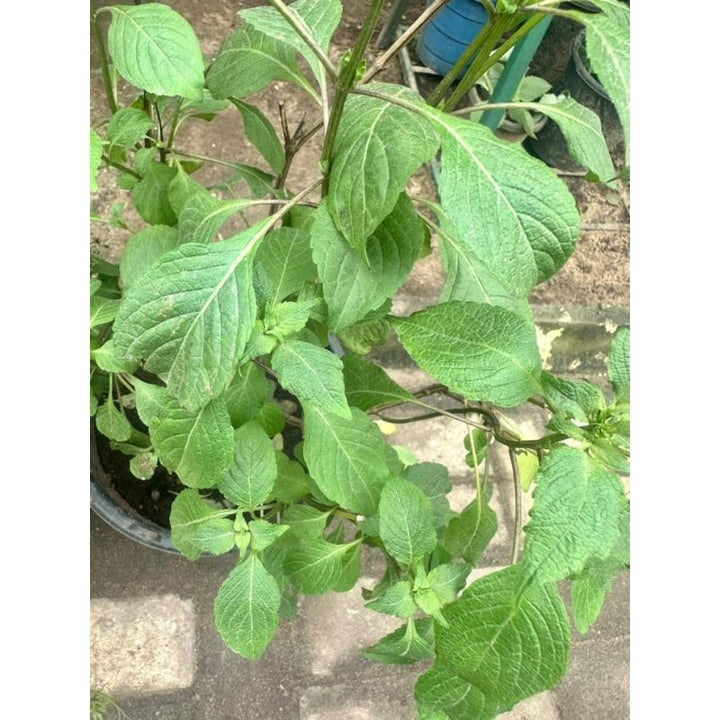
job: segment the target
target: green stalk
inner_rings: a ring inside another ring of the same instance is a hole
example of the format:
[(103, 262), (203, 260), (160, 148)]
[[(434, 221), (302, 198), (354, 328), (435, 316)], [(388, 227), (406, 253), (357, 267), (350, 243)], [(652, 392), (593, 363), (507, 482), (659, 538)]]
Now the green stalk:
[(110, 74), (108, 57), (102, 32), (97, 21), (96, 13), (91, 10), (91, 22), (100, 54), (102, 72), (106, 95), (109, 107), (112, 114), (116, 113), (118, 109), (113, 89), (112, 80)]
[(376, 25), (383, 7), (384, 0), (373, 0), (371, 8), (360, 32), (360, 36), (349, 57), (343, 60), (337, 81), (335, 97), (332, 106), (320, 163), (325, 179), (322, 192), (323, 196), (327, 194), (332, 153), (335, 141), (347, 96), (358, 81), (357, 75), (366, 49)]

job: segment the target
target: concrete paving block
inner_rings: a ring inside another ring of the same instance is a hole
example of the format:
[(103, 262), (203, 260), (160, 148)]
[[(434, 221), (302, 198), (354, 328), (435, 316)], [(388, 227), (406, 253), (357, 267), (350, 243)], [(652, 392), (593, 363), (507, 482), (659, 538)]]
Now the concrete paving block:
[(182, 599), (176, 595), (163, 595), (121, 600), (109, 599), (91, 599), (90, 619), (91, 655), (91, 686), (120, 697), (171, 691), (189, 687), (193, 683), (196, 666), (195, 633), (195, 615), (192, 601)]
[(300, 625), (301, 645), (304, 649), (303, 658), (308, 662), (311, 675), (315, 677), (328, 677), (345, 671), (350, 667), (368, 669), (377, 665), (363, 658), (363, 650), (394, 630), (403, 623), (400, 619), (374, 612), (365, 608), (361, 592), (362, 587), (372, 588), (378, 581), (364, 576), (353, 589), (345, 593), (333, 593), (317, 596), (304, 596), (300, 601), (297, 621)]
[(416, 711), (413, 695), (413, 688), (418, 675), (428, 668), (423, 666), (416, 669), (412, 667), (406, 668), (402, 677), (391, 673), (386, 677), (326, 687), (311, 687), (303, 691), (300, 700), (300, 720), (416, 720)]
[(556, 697), (552, 691), (548, 691), (529, 698), (519, 703), (510, 711), (499, 715), (497, 720), (560, 720)]

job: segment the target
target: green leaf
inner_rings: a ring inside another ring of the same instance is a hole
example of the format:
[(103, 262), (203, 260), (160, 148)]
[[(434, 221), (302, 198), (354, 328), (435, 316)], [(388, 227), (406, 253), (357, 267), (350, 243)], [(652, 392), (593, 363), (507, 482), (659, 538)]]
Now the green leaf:
[(309, 595), (320, 594), (334, 588), (342, 578), (344, 567), (344, 559), (347, 552), (355, 547), (358, 541), (348, 544), (334, 544), (322, 538), (310, 538), (290, 548), (285, 565), (286, 572), (290, 575), (293, 582), (298, 585), (302, 592)]
[(599, 0), (595, 3), (603, 13), (584, 13), (572, 10), (569, 14), (576, 20), (586, 25), (586, 50), (592, 67), (613, 103), (616, 109), (625, 133), (625, 142), (626, 158), (630, 158), (630, 12), (628, 4), (614, 0)]
[(272, 442), (258, 422), (253, 419), (235, 431), (235, 441), (234, 458), (227, 471), (219, 483), (219, 488), (224, 496), (245, 510), (253, 510), (262, 505), (271, 494), (277, 474), (277, 468), (275, 452)]
[(90, 300), (90, 329), (112, 322), (116, 316), (120, 305), (120, 300), (93, 295)]
[(135, 108), (129, 107), (118, 110), (111, 118), (108, 125), (108, 137), (110, 144), (110, 148), (116, 147), (128, 149), (133, 148), (135, 144), (147, 136), (150, 130), (154, 128), (154, 121), (145, 111)]
[(317, 95), (299, 69), (296, 61), (294, 49), (290, 46), (256, 30), (248, 24), (244, 24), (224, 41), (216, 60), (207, 73), (207, 85), (216, 99), (243, 98), (265, 88), (270, 82), (279, 80), (292, 82), (306, 90), (318, 100)]
[(607, 558), (618, 537), (621, 506), (624, 496), (622, 485), (617, 476), (604, 470), (581, 450), (565, 446), (558, 446), (545, 458), (537, 476), (533, 507), (530, 511), (531, 520), (527, 527), (523, 563), (526, 573), (540, 583), (558, 581), (580, 571), (591, 557)]
[(379, 531), (387, 552), (402, 564), (411, 565), (423, 559), (436, 545), (437, 537), (433, 522), (432, 510), (429, 499), (415, 484), (401, 477), (391, 477), (382, 489), (379, 505)]
[(234, 173), (228, 178), (214, 185), (213, 190), (222, 191), (234, 192), (236, 184), (241, 181), (246, 183), (253, 198), (261, 198), (266, 196), (275, 194), (277, 192), (274, 186), (274, 177), (256, 167), (244, 164), (233, 163)]
[(101, 347), (91, 352), (91, 358), (97, 365), (102, 370), (109, 373), (132, 373), (137, 369), (137, 365), (133, 363), (129, 363), (124, 360), (118, 354), (112, 337), (107, 341)]
[(613, 386), (616, 400), (630, 400), (630, 331), (626, 328), (621, 328), (617, 332), (611, 344), (611, 348), (607, 363), (609, 378)]
[(315, 212), (311, 233), (313, 258), (323, 283), (323, 295), (328, 305), (330, 330), (336, 332), (344, 329), (363, 319), (368, 313), (378, 308), (401, 287), (412, 268), (424, 237), (424, 227), (407, 196), (402, 193), (390, 214), (383, 218), (368, 238), (363, 252), (349, 245), (340, 233), (328, 212), (328, 204), (324, 201)]
[(120, 274), (124, 290), (126, 290), (157, 260), (163, 255), (177, 248), (179, 242), (177, 228), (164, 225), (156, 225), (141, 230), (130, 239), (125, 247), (120, 264)]
[(166, 5), (157, 3), (133, 6), (113, 6), (109, 8), (112, 14), (108, 37), (108, 49), (117, 70), (121, 76), (133, 85), (145, 91), (159, 95), (177, 95), (194, 100), (201, 100), (204, 81), (204, 70), (202, 52), (198, 41), (189, 23), (179, 14)]
[(228, 386), (223, 396), (234, 427), (238, 427), (257, 417), (266, 403), (272, 399), (274, 384), (266, 378), (264, 371), (254, 363), (250, 362), (239, 369)]
[(143, 480), (148, 480), (152, 478), (157, 467), (158, 459), (157, 455), (153, 452), (141, 452), (131, 458), (129, 464), (129, 468), (134, 477)]
[(428, 574), (426, 580), (426, 587), (435, 593), (441, 606), (443, 606), (454, 601), (458, 593), (462, 591), (465, 586), (465, 582), (472, 568), (468, 563), (459, 563), (445, 564), (434, 567)]
[(349, 351), (360, 355), (364, 355), (368, 353), (376, 346), (383, 345), (388, 339), (390, 326), (387, 320), (383, 318), (373, 318), (356, 324), (338, 333), (338, 337)]
[(248, 526), (251, 536), (251, 546), (254, 552), (260, 552), (271, 545), (289, 529), (288, 524), (275, 524), (262, 519), (258, 519), (250, 522)]
[(317, 276), (317, 270), (312, 260), (310, 246), (310, 233), (294, 228), (282, 227), (268, 234), (259, 247), (255, 257), (255, 265), (262, 267), (273, 288), (273, 293), (269, 300), (269, 304), (276, 304), (297, 292), (308, 282), (313, 282)]
[(235, 652), (249, 659), (254, 660), (260, 657), (276, 632), (279, 622), (278, 612), (281, 604), (281, 596), (278, 583), (255, 555), (251, 555), (233, 570), (221, 586), (214, 604), (216, 626), (226, 644)]
[(265, 315), (264, 324), (266, 333), (281, 342), (287, 338), (301, 331), (306, 325), (318, 303), (317, 298), (300, 302), (282, 302), (276, 305), (268, 307)]
[[(438, 139), (432, 126), (426, 119), (410, 114), (407, 110), (389, 102), (366, 96), (350, 95), (341, 120), (333, 151), (327, 207), (337, 227), (351, 246), (364, 253), (367, 239), (395, 206), (410, 177), (426, 162), (434, 156), (438, 147)], [(422, 101), (413, 91), (394, 85), (372, 84), (365, 87), (386, 92), (411, 103)]]
[(519, 404), (540, 389), (538, 380), (541, 364), (534, 326), (523, 318), (501, 307), (468, 302), (453, 301), (434, 306), (405, 318), (392, 318), (392, 324), (405, 348), (421, 368), (454, 391), (475, 399), (489, 401), (505, 407)]
[(179, 217), (186, 203), (194, 194), (207, 192), (203, 186), (191, 178), (184, 169), (182, 163), (176, 164), (177, 172), (174, 179), (169, 183), (167, 191), (168, 196), (168, 200), (175, 214)]
[(274, 352), (272, 358), (272, 368), (277, 372), (280, 383), (287, 390), (299, 398), (302, 403), (349, 420), (351, 415), (344, 392), (344, 383), (342, 373), (342, 362), (338, 356), (323, 348), (298, 340), (290, 340), (281, 344)]
[(160, 258), (129, 290), (123, 301), (114, 326), (114, 336), (118, 348), (128, 359), (145, 360), (145, 368), (165, 379), (170, 392), (189, 408), (197, 408), (224, 390), (235, 373), (235, 364), (249, 338), (256, 311), (252, 282), (251, 254), (256, 243), (267, 224), (263, 223), (228, 241), (210, 244), (186, 244)]
[(468, 243), (502, 287), (517, 296), (526, 295), (532, 287), (554, 274), (572, 254), (579, 235), (579, 218), (574, 199), (565, 185), (544, 163), (532, 157), (520, 146), (500, 140), (486, 126), (433, 110), (432, 116), (442, 131), (442, 170), (439, 187), (442, 204), (459, 237)]
[(362, 573), (362, 546), (357, 543), (344, 557), (342, 563), (342, 570), (337, 580), (330, 589), (334, 592), (346, 592), (352, 589), (357, 583)]
[(151, 162), (146, 170), (142, 179), (132, 189), (133, 201), (138, 212), (145, 221), (152, 225), (166, 225), (171, 226), (177, 224), (177, 217), (170, 203), (168, 196), (168, 189), (170, 184), (175, 177), (177, 170), (159, 162)]
[(258, 150), (276, 174), (282, 173), (285, 163), (285, 151), (273, 126), (267, 118), (256, 106), (231, 98), (231, 101), (240, 112), (243, 120), (246, 137)]
[[(324, 69), (317, 57), (302, 38), (279, 12), (273, 8), (262, 7), (240, 11), (241, 16), (258, 31), (296, 49), (307, 61), (315, 77), (321, 82), (324, 75)], [(314, 38), (325, 51), (329, 50), (330, 40), (341, 19), (342, 11), (342, 4), (340, 0), (298, 0), (288, 6), (300, 16), (311, 31)]]
[(605, 400), (601, 390), (596, 385), (584, 380), (577, 382), (564, 379), (543, 371), (541, 375), (542, 392), (553, 411), (566, 413), (582, 422), (586, 423), (601, 410), (605, 408)]
[(331, 514), (331, 510), (323, 512), (313, 507), (305, 505), (292, 505), (282, 516), (282, 523), (289, 525), (289, 533), (295, 537), (308, 538), (320, 537), (324, 531), (328, 520)]
[(473, 566), (477, 564), (496, 532), (498, 527), (497, 516), (493, 509), (487, 504), (487, 500), (482, 496), (478, 496), (465, 507), (460, 515), (451, 519), (444, 535), (441, 539), (441, 545), (449, 552), (452, 557), (461, 557)]
[(102, 161), (103, 143), (102, 139), (95, 130), (90, 129), (90, 192), (92, 193), (96, 192), (98, 188), (97, 183), (97, 174)]
[[(482, 578), (468, 587), (458, 601), (448, 606), (444, 612), (448, 627), (436, 626), (436, 666), (419, 680), (416, 690), (417, 701), (446, 712), (454, 719), (492, 718), (497, 711), (508, 710), (520, 700), (552, 687), (561, 679), (567, 668), (570, 645), (570, 630), (564, 604), (554, 584), (524, 586), (522, 566), (514, 566)], [(456, 694), (461, 687), (470, 697), (470, 701), (463, 701), (462, 694)]]
[(235, 533), (232, 521), (227, 516), (235, 511), (215, 506), (202, 498), (196, 489), (185, 489), (174, 499), (170, 515), (171, 537), (176, 548), (186, 557), (191, 560), (196, 560), (206, 551), (216, 556), (233, 550)]
[(533, 452), (520, 451), (517, 454), (518, 467), (519, 471), (521, 486), (524, 492), (528, 492), (536, 478), (540, 467), (537, 455)]
[(392, 380), (382, 368), (367, 361), (356, 355), (348, 354), (342, 358), (346, 398), (349, 404), (364, 411), (384, 404), (415, 400), (414, 396)]
[(318, 407), (304, 406), (305, 439), (303, 453), (310, 475), (324, 495), (344, 508), (367, 516), (373, 514), (378, 507), (381, 491), (389, 472), (385, 455), (385, 442), (377, 426), (360, 410), (352, 409), (352, 418), (349, 420)]
[(616, 184), (614, 180), (616, 173), (602, 130), (600, 119), (594, 112), (569, 97), (562, 97), (552, 102), (548, 100), (540, 103), (529, 103), (531, 110), (543, 113), (557, 124), (566, 141), (569, 154), (582, 166), (596, 175), (602, 181), (614, 188)]
[(128, 440), (132, 434), (132, 427), (125, 414), (118, 409), (112, 399), (108, 399), (107, 401), (98, 407), (95, 418), (97, 430), (105, 436), (112, 440), (123, 442)]
[(224, 224), (229, 218), (245, 209), (253, 201), (242, 199), (223, 201), (216, 198), (206, 190), (197, 190), (186, 201), (179, 216), (178, 223), (179, 238), (181, 243), (191, 242), (208, 243), (213, 240)]
[(366, 607), (377, 612), (403, 618), (411, 618), (419, 608), (413, 598), (412, 585), (409, 581), (405, 580), (396, 583), (383, 593), (366, 604)]
[(433, 525), (437, 530), (446, 526), (452, 515), (447, 495), (452, 488), (447, 468), (443, 465), (436, 463), (424, 462), (409, 466), (403, 472), (403, 476), (423, 491), (430, 501), (433, 519)]
[(261, 409), (257, 417), (257, 421), (263, 428), (266, 434), (271, 438), (280, 433), (284, 430), (286, 424), (285, 417), (282, 410), (273, 402), (267, 402)]
[[(272, 496), (285, 503), (291, 504), (296, 502), (301, 498), (310, 493), (309, 479), (301, 464), (289, 459), (285, 453), (277, 451), (276, 460), (278, 472), (272, 492)], [(288, 514), (293, 508), (291, 507), (283, 517), (283, 521), (289, 523)]]
[(365, 650), (364, 654), (367, 659), (386, 664), (394, 664), (405, 665), (430, 660), (434, 657), (433, 645), (434, 641), (434, 630), (432, 618), (422, 618), (417, 620), (409, 619), (407, 623), (383, 638), (374, 645)]

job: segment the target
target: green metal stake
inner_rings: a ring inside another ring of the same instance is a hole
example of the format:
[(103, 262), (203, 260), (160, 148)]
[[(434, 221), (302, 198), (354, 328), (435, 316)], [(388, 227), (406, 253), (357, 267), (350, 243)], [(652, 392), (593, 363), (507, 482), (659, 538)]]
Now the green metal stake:
[[(552, 15), (548, 15), (523, 38), (515, 46), (490, 99), (489, 103), (505, 103), (512, 102), (519, 86), (536, 52), (552, 21)], [(494, 131), (499, 126), (504, 114), (504, 110), (499, 108), (484, 111), (479, 122)]]

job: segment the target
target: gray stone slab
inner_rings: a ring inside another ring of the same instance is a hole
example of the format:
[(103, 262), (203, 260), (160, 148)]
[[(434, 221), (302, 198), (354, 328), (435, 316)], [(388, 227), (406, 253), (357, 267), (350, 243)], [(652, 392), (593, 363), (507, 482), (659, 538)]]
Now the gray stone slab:
[(195, 615), (192, 601), (182, 599), (176, 595), (163, 595), (120, 600), (110, 599), (91, 600), (90, 613), (91, 684), (95, 688), (102, 688), (114, 697), (150, 694), (186, 688), (193, 684), (196, 667), (195, 630)]

